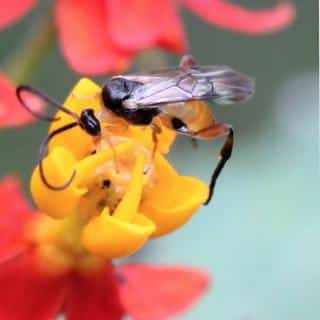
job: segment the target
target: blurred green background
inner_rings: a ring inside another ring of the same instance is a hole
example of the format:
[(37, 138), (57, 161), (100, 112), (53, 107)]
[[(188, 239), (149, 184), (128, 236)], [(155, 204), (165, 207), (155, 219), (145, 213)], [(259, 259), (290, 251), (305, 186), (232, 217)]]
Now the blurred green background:
[[(320, 233), (318, 140), (318, 59), (318, 21), (317, 14), (318, 0), (296, 1), (298, 16), (294, 24), (282, 32), (260, 37), (249, 37), (217, 29), (186, 12), (183, 13), (192, 53), (201, 64), (226, 64), (255, 77), (257, 84), (256, 96), (249, 102), (238, 106), (211, 106), (218, 120), (232, 124), (235, 129), (235, 147), (233, 156), (219, 180), (214, 198), (210, 205), (202, 208), (186, 226), (169, 236), (152, 241), (140, 252), (129, 260), (157, 263), (194, 265), (210, 272), (213, 276), (213, 286), (203, 300), (182, 319), (254, 320), (284, 320), (319, 319), (320, 283), (320, 257), (319, 253)], [(47, 124), (39, 122), (33, 125), (17, 130), (3, 130), (0, 134), (1, 157), (0, 176), (14, 171), (22, 177), (27, 191), (28, 178), (36, 161), (39, 144), (46, 132)], [(201, 143), (195, 152), (187, 139), (179, 138), (169, 157), (180, 173), (200, 177), (207, 182), (215, 162), (222, 140)], [(61, 101), (78, 78), (66, 65), (59, 52), (58, 46), (54, 43), (42, 66), (41, 65), (30, 82)], [(28, 34), (31, 25), (47, 8), (50, 1), (42, 1), (41, 5), (26, 18), (1, 33), (0, 58), (2, 68), (10, 58), (10, 54)], [(137, 59), (136, 68), (143, 62), (151, 69), (158, 65), (157, 53), (151, 52)], [(161, 59), (165, 58), (169, 65), (175, 65), (179, 58), (161, 53)], [(265, 0), (253, 5), (261, 7), (274, 5), (276, 1)], [(253, 1), (234, 1), (246, 5), (252, 6)]]

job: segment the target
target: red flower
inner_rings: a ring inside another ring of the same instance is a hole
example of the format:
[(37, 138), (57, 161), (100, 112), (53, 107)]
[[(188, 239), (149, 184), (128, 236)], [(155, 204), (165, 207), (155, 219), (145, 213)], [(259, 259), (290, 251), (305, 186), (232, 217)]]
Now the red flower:
[[(63, 54), (72, 68), (79, 73), (92, 74), (99, 74), (107, 72), (115, 72), (125, 69), (135, 55), (144, 49), (159, 47), (175, 53), (182, 53), (186, 51), (186, 39), (181, 21), (177, 12), (179, 5), (186, 7), (208, 22), (222, 28), (247, 34), (255, 35), (276, 31), (290, 24), (295, 15), (295, 9), (291, 2), (285, 1), (270, 9), (248, 10), (226, 0), (182, 0), (178, 1), (168, 0), (155, 1), (149, 0), (124, 0), (120, 1), (98, 0), (57, 0), (55, 7), (55, 16), (60, 38), (60, 42)], [(0, 18), (0, 27), (10, 23), (33, 6), (35, 1), (28, 0), (20, 1), (10, 1), (0, 0), (1, 11)]]
[[(129, 315), (136, 320), (150, 320), (165, 319), (178, 313), (182, 312), (198, 299), (208, 286), (208, 275), (192, 268), (142, 265), (125, 265), (116, 270), (110, 262), (105, 262), (94, 269), (88, 260), (79, 268), (61, 268), (61, 265), (67, 266), (68, 262), (64, 256), (59, 253), (60, 248), (53, 248), (50, 244), (50, 239), (46, 238), (46, 244), (41, 247), (35, 242), (29, 242), (28, 227), (42, 215), (36, 213), (26, 204), (21, 195), (18, 179), (10, 176), (0, 183), (0, 319), (17, 320), (45, 320), (52, 319), (60, 312), (64, 312), (67, 320), (84, 320), (88, 319), (103, 320), (120, 320), (123, 315)], [(53, 255), (58, 263), (44, 264), (43, 257), (47, 258), (52, 255), (52, 250), (56, 250)], [(41, 249), (41, 260), (39, 253)]]
[[(36, 119), (27, 111), (28, 110), (23, 109), (21, 105), (16, 96), (14, 84), (9, 81), (4, 75), (0, 73), (0, 128), (7, 128), (11, 127), (24, 125), (30, 123)], [(42, 107), (42, 102), (38, 99), (33, 96), (28, 96), (28, 104), (33, 106), (33, 110), (40, 111)]]
[(29, 10), (33, 8), (33, 7), (37, 1), (35, 0), (11, 0), (9, 1), (1, 1), (0, 20), (0, 28), (4, 27), (9, 24), (14, 22), (19, 19), (22, 15), (26, 14)]

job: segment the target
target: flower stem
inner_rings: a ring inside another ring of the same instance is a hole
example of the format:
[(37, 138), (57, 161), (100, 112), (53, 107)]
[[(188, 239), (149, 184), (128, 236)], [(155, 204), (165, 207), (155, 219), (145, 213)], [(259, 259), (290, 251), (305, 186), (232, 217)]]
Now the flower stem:
[(31, 79), (42, 64), (44, 59), (50, 50), (55, 39), (56, 35), (52, 14), (49, 14), (41, 17), (41, 19), (33, 26), (31, 31), (15, 51), (10, 57), (6, 64), (6, 71), (13, 81), (17, 83), (21, 83)]

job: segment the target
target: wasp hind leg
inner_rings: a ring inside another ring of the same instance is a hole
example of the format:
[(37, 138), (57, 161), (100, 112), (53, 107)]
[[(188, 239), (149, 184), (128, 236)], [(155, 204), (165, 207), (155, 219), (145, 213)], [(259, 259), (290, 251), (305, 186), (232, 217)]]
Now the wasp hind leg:
[(216, 182), (222, 170), (227, 162), (231, 157), (234, 141), (234, 132), (231, 126), (227, 124), (221, 123), (214, 123), (209, 127), (200, 130), (196, 132), (186, 131), (186, 128), (184, 128), (183, 134), (186, 134), (196, 139), (213, 139), (220, 136), (227, 135), (226, 139), (220, 151), (220, 158), (211, 176), (209, 187), (209, 194), (207, 199), (204, 205), (208, 205), (213, 195)]
[(216, 181), (220, 174), (226, 163), (230, 158), (232, 154), (233, 147), (234, 141), (234, 132), (231, 126), (228, 126), (224, 129), (226, 130), (224, 134), (228, 134), (227, 135), (226, 139), (220, 151), (220, 158), (218, 163), (215, 169), (212, 174), (209, 186), (209, 194), (207, 199), (205, 203), (203, 204), (207, 205), (210, 201), (213, 195), (216, 182)]
[(198, 140), (195, 138), (190, 138), (190, 142), (193, 148), (197, 149), (198, 147)]

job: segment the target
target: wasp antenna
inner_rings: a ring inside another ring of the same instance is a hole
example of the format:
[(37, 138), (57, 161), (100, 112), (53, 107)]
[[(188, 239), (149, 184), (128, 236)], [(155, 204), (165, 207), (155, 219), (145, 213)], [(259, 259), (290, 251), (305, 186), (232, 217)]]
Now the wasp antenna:
[(78, 122), (72, 122), (53, 131), (45, 138), (41, 144), (39, 154), (39, 171), (42, 182), (50, 189), (55, 191), (59, 191), (65, 189), (70, 185), (73, 180), (75, 176), (76, 172), (74, 171), (71, 176), (68, 180), (67, 182), (60, 186), (55, 186), (49, 183), (46, 177), (45, 176), (43, 165), (43, 160), (46, 156), (47, 150), (48, 145), (52, 138), (58, 134), (68, 130), (78, 125)]
[(232, 128), (231, 127), (227, 130), (229, 130), (229, 132), (225, 142), (220, 152), (220, 159), (212, 175), (209, 186), (209, 194), (207, 199), (204, 205), (208, 205), (213, 195), (216, 182), (216, 181), (220, 174), (227, 161), (228, 161), (231, 156), (233, 147), (234, 139), (234, 132)]
[(28, 85), (19, 85), (16, 89), (16, 95), (18, 99), (22, 106), (26, 109), (34, 116), (42, 120), (52, 122), (60, 119), (57, 117), (52, 117), (43, 115), (33, 110), (26, 103), (22, 96), (22, 92), (28, 92), (39, 97), (50, 105), (59, 110), (69, 115), (75, 119), (76, 120), (80, 119), (79, 118), (77, 114), (69, 110), (56, 101), (52, 98), (46, 94)]

